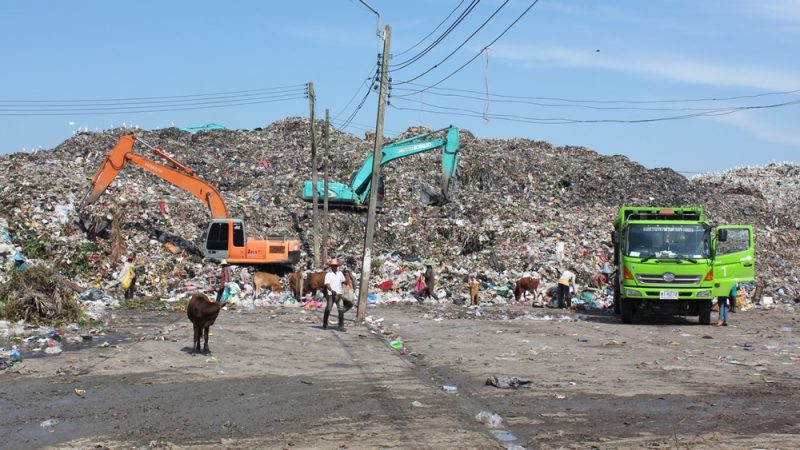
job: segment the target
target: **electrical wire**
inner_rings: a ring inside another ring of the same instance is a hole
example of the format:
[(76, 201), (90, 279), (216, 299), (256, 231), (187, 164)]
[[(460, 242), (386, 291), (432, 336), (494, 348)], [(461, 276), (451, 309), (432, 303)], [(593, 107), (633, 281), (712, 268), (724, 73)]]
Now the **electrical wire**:
[(365, 94), (357, 106), (350, 115), (343, 123), (343, 124), (339, 129), (343, 129), (347, 128), (352, 121), (357, 115), (360, 111), (372, 91), (371, 89), (367, 89)]
[[(609, 104), (621, 103), (640, 104), (679, 103), (725, 101), (781, 95), (788, 95), (800, 93), (800, 89), (794, 90), (768, 92), (736, 96), (677, 99), (645, 100), (618, 100), (574, 99), (555, 97), (521, 96), (515, 95), (490, 94), (494, 97), (508, 99), (559, 101), (573, 103), (586, 103)], [(462, 92), (480, 95), (484, 95), (485, 92), (465, 89), (436, 87), (417, 83), (407, 83), (411, 85), (434, 90), (453, 92)], [(417, 94), (416, 90), (413, 94), (403, 95), (397, 97), (407, 97)], [(397, 90), (413, 90), (408, 88), (397, 88)]]
[(213, 93), (199, 94), (193, 94), (173, 96), (140, 97), (126, 98), (90, 99), (64, 100), (4, 100), (0, 99), (0, 105), (8, 103), (27, 103), (64, 104), (87, 103), (118, 102), (152, 100), (156, 101), (172, 99), (197, 98), (202, 98), (206, 97), (213, 98), (218, 98), (235, 97), (241, 94), (246, 95), (257, 95), (261, 93), (272, 93), (293, 92), (302, 89), (307, 89), (307, 84), (302, 84), (268, 88)]
[(361, 92), (364, 86), (366, 85), (368, 89), (372, 87), (370, 82), (373, 80), (372, 72), (376, 70), (377, 65), (373, 65), (370, 69), (366, 78), (362, 82), (353, 94), (346, 104), (333, 118), (335, 120), (346, 110), (357, 96), (359, 92)]
[(272, 103), (300, 99), (307, 99), (306, 95), (295, 95), (278, 99), (266, 100), (223, 102), (216, 102), (209, 104), (205, 102), (189, 105), (153, 107), (104, 108), (96, 108), (69, 110), (57, 110), (29, 111), (6, 110), (0, 109), (0, 116), (53, 116), (74, 115), (123, 114), (191, 110), (196, 110), (222, 108), (248, 105)]
[[(596, 103), (592, 104), (564, 103), (560, 104), (529, 101), (520, 99), (527, 97), (506, 96), (495, 94), (482, 94), (482, 97), (458, 94), (442, 93), (433, 90), (426, 92), (430, 95), (453, 98), (460, 98), (484, 102), (487, 98), (493, 103), (504, 104), (520, 104), (537, 106), (542, 107), (567, 108), (578, 108), (594, 110), (619, 111), (629, 110), (630, 111), (672, 111), (676, 112), (683, 111), (710, 111), (718, 108), (680, 107), (671, 107), (673, 108), (661, 107), (657, 108), (653, 107), (627, 106), (595, 106)], [(395, 88), (395, 91), (409, 91), (412, 89), (402, 88)], [(404, 95), (395, 95), (394, 98), (402, 98), (407, 97)], [(739, 96), (739, 98), (749, 98), (752, 96)], [(614, 102), (617, 104), (622, 104), (622, 102)], [(469, 91), (477, 93), (478, 91)]]
[(538, 0), (534, 0), (529, 7), (525, 9), (505, 30), (492, 41), (481, 49), (477, 54), (459, 67), (454, 71), (439, 81), (428, 87), (407, 95), (413, 95), (427, 91), (427, 90), (437, 86), (453, 76), (475, 60), (482, 54), (484, 50), (492, 45), (500, 39), (520, 20), (540, 1)]
[(279, 100), (287, 98), (301, 97), (306, 96), (306, 92), (295, 92), (272, 95), (250, 95), (234, 97), (197, 99), (190, 99), (171, 101), (127, 102), (111, 103), (113, 102), (97, 103), (87, 103), (75, 105), (42, 105), (38, 104), (34, 105), (4, 105), (0, 104), (0, 111), (7, 112), (17, 111), (24, 112), (50, 112), (67, 110), (82, 111), (94, 111), (124, 109), (124, 108), (133, 110), (160, 107), (170, 107), (204, 105), (209, 105), (218, 104), (222, 105), (234, 102), (268, 100)]
[(395, 83), (399, 85), (408, 83), (416, 80), (431, 72), (445, 62), (454, 54), (459, 50), (493, 19), (507, 4), (511, 0), (505, 0), (482, 24), (459, 45), (443, 59), (420, 74), (408, 80)]
[(454, 22), (435, 40), (423, 50), (412, 57), (405, 61), (394, 64), (392, 71), (396, 71), (401, 70), (409, 66), (421, 58), (428, 53), (440, 43), (472, 12), (480, 1), (481, 0), (473, 0)]
[(418, 46), (436, 32), (461, 6), (465, 0), (461, 0), (456, 7), (452, 10), (450, 12), (430, 33), (421, 39), (415, 44), (407, 49), (392, 56), (397, 57), (407, 53)]
[[(728, 115), (747, 110), (767, 109), (798, 105), (800, 100), (796, 100), (774, 104), (741, 106), (719, 108), (702, 112), (651, 118), (633, 119), (582, 119), (560, 118), (540, 118), (509, 114), (501, 114), (493, 113), (485, 116), (492, 119), (523, 123), (550, 125), (575, 124), (598, 123), (645, 123), (701, 117), (708, 117)], [(407, 108), (398, 106), (394, 103), (389, 106), (398, 110), (422, 112), (437, 114), (447, 114), (468, 117), (484, 118), (483, 112), (466, 109), (446, 107), (428, 104), (424, 105), (435, 109)], [(417, 103), (407, 99), (398, 99), (402, 102)]]

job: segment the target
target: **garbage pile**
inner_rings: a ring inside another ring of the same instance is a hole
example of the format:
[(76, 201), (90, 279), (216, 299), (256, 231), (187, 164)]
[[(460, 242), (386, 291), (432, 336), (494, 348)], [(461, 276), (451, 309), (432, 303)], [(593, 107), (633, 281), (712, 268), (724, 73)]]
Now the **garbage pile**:
[[(789, 164), (735, 170), (688, 179), (669, 169), (647, 169), (623, 156), (606, 156), (582, 147), (557, 147), (543, 141), (478, 139), (462, 129), (458, 177), (450, 191), (450, 201), (439, 207), (422, 202), (441, 178), (440, 152), (430, 151), (393, 162), (383, 169), (386, 193), (382, 212), (378, 214), (372, 268), (370, 303), (426, 302), (433, 303), (469, 302), (468, 280), (471, 275), (480, 279), (480, 302), (501, 305), (513, 301), (514, 282), (523, 275), (536, 274), (542, 279), (542, 293), (555, 284), (561, 269), (571, 266), (578, 270), (578, 286), (586, 287), (611, 259), (610, 228), (620, 204), (653, 205), (703, 205), (713, 221), (754, 224), (757, 234), (757, 281), (776, 304), (793, 304), (800, 296), (794, 268), (798, 266), (798, 208), (791, 196), (798, 183), (798, 168)], [(136, 254), (137, 295), (175, 301), (195, 291), (211, 294), (217, 289), (218, 265), (201, 257), (198, 246), (208, 218), (208, 208), (190, 194), (135, 166), (126, 167), (90, 211), (92, 221), (78, 223), (76, 209), (101, 161), (124, 133), (135, 131), (138, 139), (134, 152), (163, 163), (147, 147), (158, 147), (219, 189), (232, 216), (245, 218), (249, 237), (284, 236), (303, 240), (303, 262), (297, 269), (311, 268), (314, 232), (310, 204), (300, 198), (303, 181), (311, 178), (309, 119), (288, 118), (254, 130), (210, 130), (191, 133), (172, 128), (151, 131), (122, 129), (78, 133), (51, 150), (0, 156), (0, 286), (9, 282), (16, 256), (32, 266), (46, 266), (66, 276), (81, 293), (93, 289), (112, 298), (122, 298), (117, 278), (124, 255)], [(356, 273), (360, 272), (366, 211), (331, 210), (328, 254), (341, 260)], [(372, 143), (334, 129), (330, 134), (330, 181), (346, 182), (371, 152)], [(248, 288), (234, 294), (232, 302), (248, 308), (295, 304), (290, 293), (271, 293), (258, 300)], [(421, 299), (413, 293), (414, 282), (426, 259), (436, 260), (437, 281), (433, 298)], [(588, 309), (609, 307), (610, 293), (603, 287), (578, 293), (576, 306)], [(316, 126), (318, 155), (324, 155), (322, 135), (324, 124)]]

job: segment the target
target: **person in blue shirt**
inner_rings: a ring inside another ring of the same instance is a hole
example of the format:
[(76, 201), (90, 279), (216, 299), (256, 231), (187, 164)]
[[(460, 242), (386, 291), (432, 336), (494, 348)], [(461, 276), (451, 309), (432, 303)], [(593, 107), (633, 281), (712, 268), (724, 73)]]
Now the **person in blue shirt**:
[(719, 317), (716, 326), (728, 326), (729, 299), (733, 299), (735, 300), (738, 288), (738, 283), (735, 283), (732, 288), (728, 296), (718, 297), (719, 313)]

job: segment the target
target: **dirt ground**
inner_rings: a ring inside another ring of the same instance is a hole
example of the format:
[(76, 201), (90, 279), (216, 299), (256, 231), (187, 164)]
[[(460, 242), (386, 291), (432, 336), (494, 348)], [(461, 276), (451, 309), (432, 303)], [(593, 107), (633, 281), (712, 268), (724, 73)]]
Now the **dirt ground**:
[[(223, 311), (212, 329), (211, 356), (189, 353), (192, 329), (184, 314), (116, 311), (108, 341), (64, 351), (61, 355), (28, 359), (0, 375), (0, 447), (7, 448), (351, 448), (800, 448), (800, 357), (797, 313), (754, 310), (732, 314), (730, 327), (699, 326), (694, 318), (643, 318), (635, 325), (622, 325), (618, 317), (606, 312), (566, 314), (562, 311), (518, 306), (475, 308), (392, 305), (370, 308), (367, 315), (382, 320), (384, 330), (348, 323), (347, 333), (321, 329), (321, 312), (290, 308), (251, 312)], [(530, 380), (529, 388), (503, 389), (485, 383), (492, 376)], [(393, 333), (402, 337), (406, 351), (393, 350), (386, 338)], [(456, 386), (456, 393), (445, 392), (443, 385)], [(482, 412), (496, 421), (475, 419)]]

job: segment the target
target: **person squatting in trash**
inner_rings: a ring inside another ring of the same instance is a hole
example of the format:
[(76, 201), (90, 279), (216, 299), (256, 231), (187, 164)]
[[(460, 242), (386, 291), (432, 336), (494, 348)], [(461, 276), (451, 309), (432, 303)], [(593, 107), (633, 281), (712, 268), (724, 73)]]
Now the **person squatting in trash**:
[(341, 263), (335, 258), (328, 263), (330, 271), (326, 273), (324, 282), (325, 286), (324, 292), (326, 300), (326, 306), (323, 317), (323, 329), (327, 329), (329, 317), (331, 311), (334, 303), (336, 303), (338, 315), (338, 331), (345, 331), (344, 322), (344, 315), (346, 311), (343, 304), (342, 298), (343, 286), (349, 285), (349, 281), (339, 269)]

